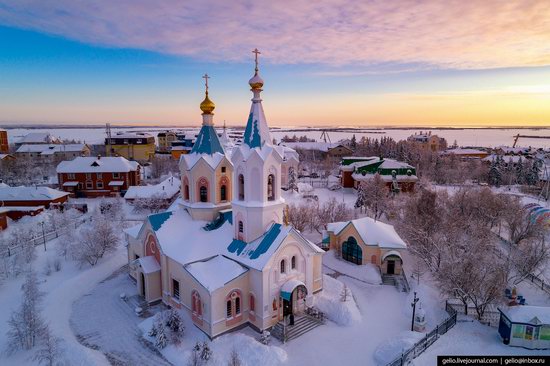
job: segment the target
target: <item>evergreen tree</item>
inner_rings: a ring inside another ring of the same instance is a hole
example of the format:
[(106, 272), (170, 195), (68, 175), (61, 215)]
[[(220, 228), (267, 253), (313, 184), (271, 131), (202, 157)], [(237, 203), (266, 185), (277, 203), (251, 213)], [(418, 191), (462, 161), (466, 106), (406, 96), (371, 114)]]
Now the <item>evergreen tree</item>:
[(161, 326), (157, 328), (156, 340), (155, 345), (157, 348), (162, 349), (166, 347), (167, 343), (167, 339), (165, 331), (165, 328), (162, 324)]
[(539, 182), (540, 176), (540, 167), (539, 160), (533, 160), (530, 165), (527, 169), (526, 176), (526, 184), (531, 185), (535, 185)]
[(360, 182), (357, 191), (357, 197), (354, 208), (360, 208), (361, 212), (363, 212), (363, 208), (366, 204), (366, 199), (365, 184), (362, 182)]
[(297, 191), (298, 187), (297, 186), (297, 181), (296, 172), (294, 168), (295, 167), (289, 167), (288, 174), (288, 189), (292, 191)]
[(210, 360), (211, 356), (212, 356), (212, 352), (208, 345), (206, 341), (204, 341), (202, 345), (202, 348), (200, 356), (201, 360), (206, 361)]
[(515, 170), (515, 176), (516, 184), (520, 184), (520, 185), (525, 183), (525, 173), (524, 168), (523, 159), (520, 157), (516, 165)]
[(490, 184), (494, 186), (498, 187), (501, 185), (502, 181), (502, 176), (499, 165), (498, 160), (498, 156), (497, 159), (493, 159), (488, 175), (489, 180), (488, 178)]
[(353, 151), (354, 150), (357, 148), (357, 143), (355, 134), (353, 134), (353, 135), (350, 142), (350, 147)]

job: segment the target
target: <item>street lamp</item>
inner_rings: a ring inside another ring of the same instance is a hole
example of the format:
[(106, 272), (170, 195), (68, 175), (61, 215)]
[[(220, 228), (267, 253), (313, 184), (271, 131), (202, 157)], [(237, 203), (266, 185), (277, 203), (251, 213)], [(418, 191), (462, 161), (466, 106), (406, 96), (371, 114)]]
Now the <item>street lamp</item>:
[(46, 243), (45, 234), (44, 225), (44, 221), (40, 222), (40, 223), (42, 227), (43, 239), (44, 250), (46, 251)]
[(411, 331), (414, 331), (414, 323), (416, 308), (416, 304), (419, 300), (419, 298), (415, 295), (418, 293), (414, 292), (414, 297), (412, 302), (411, 305), (413, 309), (412, 318), (411, 327)]

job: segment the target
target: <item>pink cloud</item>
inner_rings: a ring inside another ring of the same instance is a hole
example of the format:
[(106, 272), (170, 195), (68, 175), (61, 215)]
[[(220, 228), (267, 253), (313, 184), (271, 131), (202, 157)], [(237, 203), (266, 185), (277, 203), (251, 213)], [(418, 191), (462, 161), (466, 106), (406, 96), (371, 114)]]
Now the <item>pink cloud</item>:
[(550, 65), (550, 6), (548, 1), (505, 1), (495, 0), (473, 1), (405, 1), (302, 0), (284, 1), (234, 0), (230, 1), (126, 0), (109, 1), (67, 0), (54, 2), (39, 0), (0, 0), (0, 24), (38, 30), (86, 42), (116, 47), (132, 47), (214, 61), (239, 61), (251, 59), (250, 50), (255, 47), (262, 49), (264, 57), (274, 63), (318, 63), (335, 66), (350, 64), (366, 65), (380, 63), (421, 63), (443, 68), (489, 68)]

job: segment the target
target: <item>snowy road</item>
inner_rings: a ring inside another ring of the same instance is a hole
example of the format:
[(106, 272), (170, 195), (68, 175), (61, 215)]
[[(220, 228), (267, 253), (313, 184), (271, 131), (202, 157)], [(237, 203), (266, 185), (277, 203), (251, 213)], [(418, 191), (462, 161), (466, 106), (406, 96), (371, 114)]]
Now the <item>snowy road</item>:
[(70, 321), (71, 327), (81, 343), (93, 349), (97, 349), (105, 354), (112, 365), (171, 365), (162, 356), (141, 337), (137, 324), (144, 320), (136, 316), (130, 306), (120, 299), (119, 295), (123, 292), (129, 296), (136, 294), (136, 287), (128, 277), (127, 272), (121, 269), (100, 283), (89, 293), (77, 300), (73, 305)]

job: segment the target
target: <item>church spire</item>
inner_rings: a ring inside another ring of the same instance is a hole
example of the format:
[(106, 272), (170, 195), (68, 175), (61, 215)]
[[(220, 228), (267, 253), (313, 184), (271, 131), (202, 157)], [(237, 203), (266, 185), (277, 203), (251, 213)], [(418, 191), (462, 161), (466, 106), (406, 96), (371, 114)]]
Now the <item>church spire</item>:
[(202, 112), (202, 127), (198, 135), (195, 143), (190, 153), (197, 153), (201, 154), (205, 153), (211, 155), (217, 152), (224, 154), (224, 151), (213, 125), (213, 112), (215, 108), (215, 104), (209, 99), (208, 90), (208, 82), (209, 76), (206, 74), (201, 77), (205, 79), (205, 97), (199, 106)]
[(255, 49), (251, 52), (255, 54), (255, 72), (253, 77), (249, 80), (249, 84), (253, 93), (252, 104), (249, 115), (243, 139), (243, 142), (251, 148), (260, 148), (265, 144), (271, 144), (271, 138), (262, 105), (262, 100), (260, 95), (264, 82), (259, 73), (259, 66), (258, 55), (262, 53), (257, 49)]

